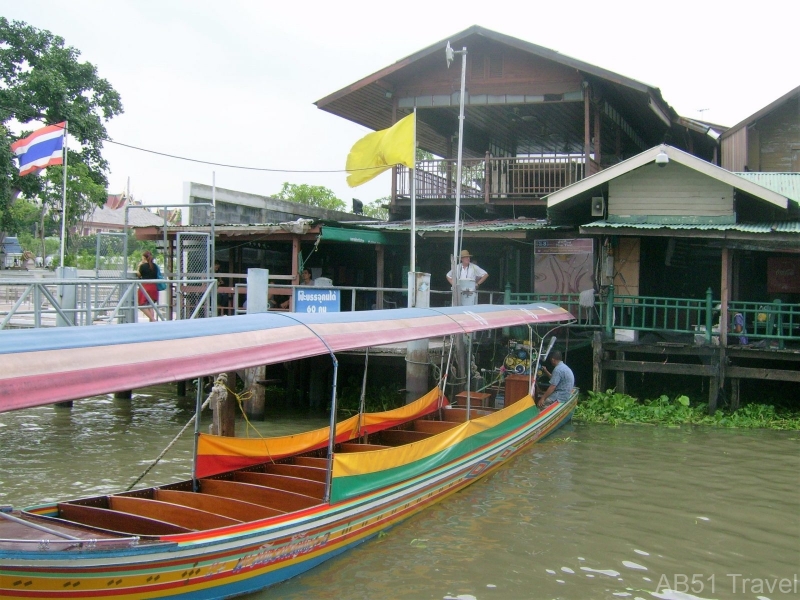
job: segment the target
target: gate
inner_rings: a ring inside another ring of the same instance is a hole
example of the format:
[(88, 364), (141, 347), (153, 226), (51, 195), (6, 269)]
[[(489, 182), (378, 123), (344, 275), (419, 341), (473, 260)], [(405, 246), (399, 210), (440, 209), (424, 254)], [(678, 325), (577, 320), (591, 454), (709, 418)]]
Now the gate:
[(210, 235), (205, 233), (186, 233), (182, 232), (177, 234), (177, 263), (176, 267), (177, 279), (182, 281), (179, 289), (178, 300), (179, 319), (200, 318), (216, 316), (216, 281), (212, 274), (212, 239)]

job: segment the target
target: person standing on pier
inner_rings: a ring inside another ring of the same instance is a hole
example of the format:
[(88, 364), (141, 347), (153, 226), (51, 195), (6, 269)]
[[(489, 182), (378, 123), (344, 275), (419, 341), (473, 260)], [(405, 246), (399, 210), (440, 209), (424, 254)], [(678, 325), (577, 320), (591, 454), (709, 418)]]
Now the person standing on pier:
[(559, 351), (554, 351), (550, 356), (550, 360), (553, 367), (552, 373), (546, 367), (542, 366), (543, 372), (550, 378), (550, 384), (548, 388), (537, 402), (537, 407), (541, 410), (558, 401), (563, 403), (568, 401), (575, 383), (574, 375), (572, 371), (563, 361), (562, 353)]
[[(151, 323), (156, 320), (154, 310), (150, 302), (157, 303), (158, 297), (157, 283), (153, 282), (141, 284), (138, 291), (138, 303), (140, 309)], [(156, 280), (158, 277), (158, 271), (153, 259), (150, 250), (143, 252), (142, 259), (137, 270), (138, 278), (144, 280)]]
[[(478, 286), (484, 282), (489, 276), (487, 272), (477, 265), (471, 262), (471, 255), (468, 250), (462, 250), (460, 254), (460, 264), (456, 269), (455, 277), (458, 282), (462, 306), (468, 306), (477, 304), (477, 292)], [(453, 285), (453, 270), (451, 269), (446, 276), (447, 282)]]

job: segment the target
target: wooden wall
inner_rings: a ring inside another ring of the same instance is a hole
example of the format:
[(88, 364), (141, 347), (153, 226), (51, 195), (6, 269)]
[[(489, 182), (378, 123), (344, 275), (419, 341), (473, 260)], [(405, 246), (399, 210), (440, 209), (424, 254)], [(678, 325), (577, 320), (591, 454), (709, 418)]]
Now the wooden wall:
[(755, 127), (759, 133), (760, 149), (760, 154), (758, 158), (759, 168), (750, 167), (750, 169), (766, 172), (791, 172), (800, 170), (797, 157), (800, 146), (800, 98), (795, 97), (773, 111), (757, 123)]
[(672, 161), (664, 167), (649, 164), (610, 181), (609, 188), (608, 215), (619, 217), (640, 217), (644, 216), (667, 217), (733, 217), (733, 188), (706, 175)]
[(641, 264), (640, 251), (641, 245), (640, 238), (626, 237), (620, 237), (615, 251), (614, 262), (614, 284), (615, 294), (620, 295), (639, 295), (640, 283), (640, 262)]

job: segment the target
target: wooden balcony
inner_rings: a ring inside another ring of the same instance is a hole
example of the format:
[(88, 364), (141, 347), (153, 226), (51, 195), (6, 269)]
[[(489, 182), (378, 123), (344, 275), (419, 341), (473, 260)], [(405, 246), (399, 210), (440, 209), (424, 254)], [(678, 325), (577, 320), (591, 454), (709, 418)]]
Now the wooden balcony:
[[(586, 177), (586, 162), (583, 155), (568, 154), (516, 157), (489, 157), (478, 159), (462, 159), (461, 202), (465, 205), (491, 204), (498, 205), (544, 205), (543, 197)], [(416, 186), (416, 197), (418, 204), (432, 206), (452, 203), (456, 196), (457, 162), (454, 158), (418, 161), (415, 172)], [(409, 206), (411, 194), (411, 177), (409, 168), (402, 166), (397, 168), (395, 175), (395, 188), (392, 199), (396, 207)]]

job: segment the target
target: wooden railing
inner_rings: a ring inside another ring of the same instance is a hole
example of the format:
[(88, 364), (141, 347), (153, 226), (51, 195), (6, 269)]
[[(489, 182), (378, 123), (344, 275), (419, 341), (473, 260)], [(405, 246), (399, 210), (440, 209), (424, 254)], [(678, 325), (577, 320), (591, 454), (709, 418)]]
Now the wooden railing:
[[(481, 159), (462, 159), (461, 197), (465, 199), (483, 199), (486, 203), (506, 199), (535, 199), (559, 190), (586, 177), (584, 155), (561, 154), (548, 156), (504, 157), (488, 157)], [(454, 158), (418, 161), (415, 170), (416, 198), (431, 200), (449, 200), (455, 198), (456, 192), (457, 162)], [(401, 166), (397, 168), (395, 198), (410, 199), (411, 191), (411, 177), (409, 168)]]

